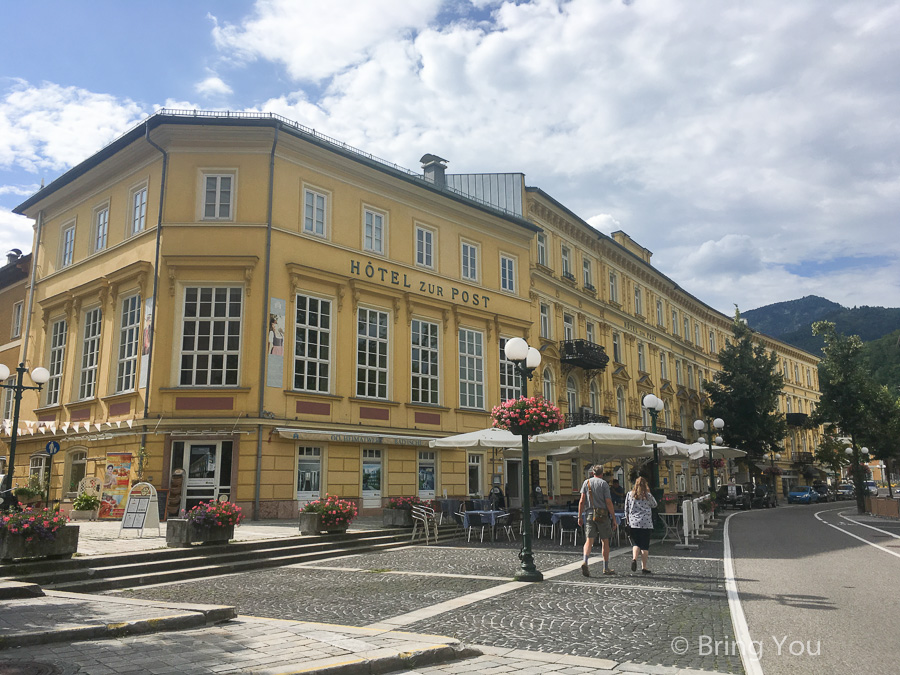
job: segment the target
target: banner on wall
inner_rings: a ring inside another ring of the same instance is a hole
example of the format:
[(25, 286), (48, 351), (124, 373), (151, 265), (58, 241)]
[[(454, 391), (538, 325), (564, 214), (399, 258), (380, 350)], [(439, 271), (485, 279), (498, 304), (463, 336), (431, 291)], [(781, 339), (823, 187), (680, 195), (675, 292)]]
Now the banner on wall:
[(139, 381), (139, 388), (147, 388), (148, 382), (150, 345), (153, 327), (153, 309), (152, 298), (146, 298), (144, 303), (143, 324), (141, 340), (141, 351)]
[(132, 459), (132, 453), (108, 453), (106, 457), (106, 470), (102, 481), (100, 510), (98, 516), (102, 518), (108, 518), (121, 519), (125, 512), (125, 505), (130, 485), (130, 478)]
[(269, 321), (267, 335), (267, 386), (280, 388), (284, 387), (283, 373), (285, 329), (286, 302), (284, 299), (270, 298), (270, 304)]

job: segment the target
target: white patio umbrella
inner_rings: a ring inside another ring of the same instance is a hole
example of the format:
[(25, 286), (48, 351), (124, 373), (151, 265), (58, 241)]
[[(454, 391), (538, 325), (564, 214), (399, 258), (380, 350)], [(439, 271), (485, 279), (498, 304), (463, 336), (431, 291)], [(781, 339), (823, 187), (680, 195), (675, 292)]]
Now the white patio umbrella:
[[(665, 443), (668, 439), (663, 435), (637, 430), (618, 427), (603, 423), (589, 423), (566, 428), (553, 432), (536, 435), (530, 440), (530, 447), (539, 452), (545, 450), (550, 454), (563, 454), (561, 449), (566, 448), (569, 453), (577, 449), (591, 446), (592, 454), (619, 457), (642, 457), (652, 455), (652, 447), (653, 443)], [(556, 449), (560, 452), (551, 452)]]
[(462, 448), (467, 447), (490, 448), (518, 448), (521, 452), (521, 437), (513, 434), (507, 430), (496, 428), (487, 428), (481, 430), (440, 438), (433, 439), (429, 442), (429, 446), (435, 448)]
[(657, 445), (660, 457), (671, 458), (677, 457), (689, 459), (691, 458), (691, 446), (671, 439)]
[[(726, 446), (712, 445), (712, 452), (715, 457), (727, 459), (734, 459), (746, 456), (746, 451)], [(690, 459), (697, 460), (709, 457), (709, 445), (702, 443), (694, 443), (689, 446), (690, 450)]]

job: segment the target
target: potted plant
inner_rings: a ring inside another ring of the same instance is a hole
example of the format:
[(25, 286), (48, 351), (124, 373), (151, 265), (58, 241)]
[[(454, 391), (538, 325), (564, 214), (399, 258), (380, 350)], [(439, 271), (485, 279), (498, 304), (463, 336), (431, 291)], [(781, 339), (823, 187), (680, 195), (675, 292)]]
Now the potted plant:
[(704, 513), (714, 512), (717, 507), (717, 503), (712, 499), (700, 501), (698, 505), (700, 511)]
[(664, 513), (677, 513), (679, 509), (679, 505), (678, 496), (673, 493), (665, 493), (660, 500), (661, 505)]
[(533, 435), (541, 433), (555, 431), (563, 427), (564, 419), (562, 413), (557, 407), (540, 396), (511, 399), (493, 408), (491, 414), (493, 422), (493, 427), (507, 430), (516, 435)]
[(383, 525), (386, 527), (413, 527), (412, 514), (413, 506), (420, 505), (434, 508), (434, 503), (430, 500), (423, 500), (416, 496), (410, 497), (391, 497), (388, 502), (388, 506), (383, 509)]
[[(725, 460), (722, 458), (714, 458), (712, 461), (713, 468), (723, 468), (725, 465)], [(705, 469), (709, 469), (710, 464), (710, 460), (707, 458), (702, 458), (700, 461), (701, 468)]]
[(243, 518), (241, 508), (232, 502), (224, 501), (201, 502), (191, 509), (183, 519), (168, 519), (166, 527), (166, 539), (168, 547), (184, 547), (195, 543), (206, 544), (227, 544), (234, 536), (234, 527), (242, 522)]
[(67, 517), (56, 510), (27, 508), (22, 511), (0, 514), (0, 560), (10, 560), (20, 558), (71, 557), (77, 550), (77, 546), (79, 530), (78, 526), (67, 526)]
[(77, 496), (73, 502), (73, 508), (69, 515), (72, 520), (96, 520), (101, 502), (99, 497), (90, 493), (83, 492)]
[(46, 490), (46, 486), (42, 482), (39, 475), (33, 474), (29, 477), (28, 484), (14, 488), (13, 493), (22, 505), (38, 505), (42, 500)]
[(303, 506), (299, 515), (299, 529), (301, 533), (316, 534), (324, 531), (331, 534), (345, 532), (358, 512), (356, 504), (351, 501), (343, 499), (337, 496), (326, 494), (324, 498), (307, 503)]

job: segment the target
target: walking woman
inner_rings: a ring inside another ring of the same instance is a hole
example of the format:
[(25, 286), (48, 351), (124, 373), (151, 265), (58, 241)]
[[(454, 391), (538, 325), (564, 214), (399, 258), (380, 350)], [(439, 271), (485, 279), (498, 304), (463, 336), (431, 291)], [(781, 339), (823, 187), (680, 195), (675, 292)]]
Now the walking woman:
[(638, 557), (640, 554), (643, 574), (651, 574), (648, 564), (650, 537), (653, 530), (652, 513), (651, 509), (657, 507), (657, 502), (651, 493), (646, 479), (642, 476), (637, 479), (633, 489), (626, 494), (625, 503), (625, 523), (631, 527), (631, 537), (633, 545), (633, 559), (631, 565), (632, 572), (636, 571)]

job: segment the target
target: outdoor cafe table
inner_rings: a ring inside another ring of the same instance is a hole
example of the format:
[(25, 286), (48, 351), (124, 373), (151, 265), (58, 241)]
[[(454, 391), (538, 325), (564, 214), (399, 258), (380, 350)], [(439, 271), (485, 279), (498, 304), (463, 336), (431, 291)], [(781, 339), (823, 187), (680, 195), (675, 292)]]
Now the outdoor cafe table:
[(665, 527), (665, 532), (660, 542), (661, 543), (665, 541), (672, 536), (677, 543), (681, 543), (681, 529), (680, 527), (682, 515), (681, 513), (669, 513), (659, 512), (659, 514)]
[(507, 511), (495, 510), (472, 510), (474, 511), (462, 512), (463, 526), (466, 530), (469, 526), (468, 517), (471, 514), (476, 514), (482, 516), (482, 521), (485, 525), (489, 525), (493, 529), (496, 525), (498, 520), (503, 517), (508, 515)]

